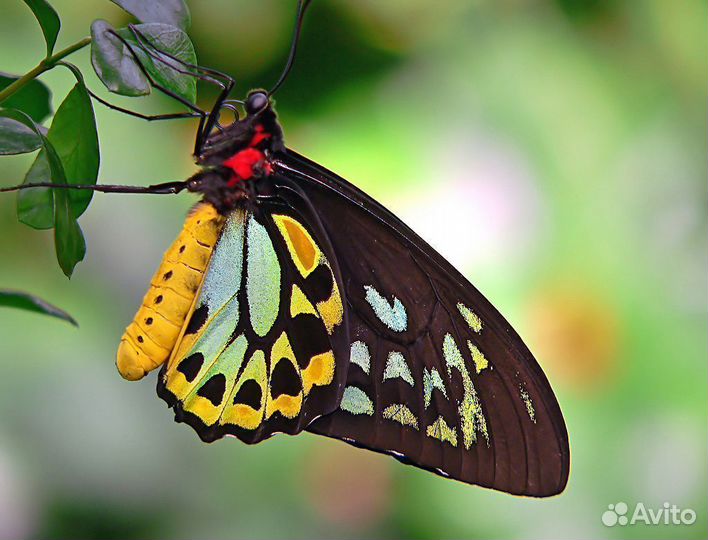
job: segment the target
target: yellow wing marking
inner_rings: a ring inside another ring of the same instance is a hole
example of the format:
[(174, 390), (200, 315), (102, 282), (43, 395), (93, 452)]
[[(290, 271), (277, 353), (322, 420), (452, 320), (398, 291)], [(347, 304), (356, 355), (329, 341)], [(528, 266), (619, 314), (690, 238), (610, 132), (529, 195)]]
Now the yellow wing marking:
[(319, 354), (312, 357), (307, 367), (301, 371), (304, 395), (308, 395), (313, 385), (322, 386), (330, 384), (333, 380), (335, 368), (335, 361), (332, 350)]
[[(266, 392), (268, 393), (265, 355), (262, 350), (256, 350), (252, 356), (238, 381), (234, 387), (225, 407), (220, 422), (222, 424), (233, 424), (245, 429), (254, 430), (260, 425), (263, 419), (265, 410)], [(240, 403), (234, 404), (233, 400), (236, 395), (245, 382), (251, 380), (255, 381), (261, 389), (261, 394), (260, 405), (257, 410), (249, 405)]]
[(332, 293), (328, 299), (317, 304), (317, 308), (324, 323), (327, 330), (328, 334), (332, 334), (335, 326), (341, 324), (343, 317), (343, 306), (337, 283), (332, 273), (332, 284), (333, 282)]
[(481, 371), (485, 369), (489, 366), (489, 362), (483, 353), (468, 339), (467, 342), (477, 374), (481, 373)]
[(311, 302), (307, 299), (305, 295), (299, 287), (295, 284), (293, 284), (290, 307), (290, 316), (294, 318), (296, 316), (300, 314), (310, 314), (317, 315), (317, 313)]
[[(242, 363), (247, 347), (247, 341), (245, 336), (241, 335), (217, 355), (218, 363), (215, 361), (198, 384), (193, 386), (183, 401), (183, 409), (196, 415), (207, 425), (215, 424), (228, 404), (228, 400), (236, 381), (236, 377)], [(214, 403), (209, 398), (199, 395), (199, 391), (214, 378), (220, 379), (223, 387), (219, 401)]]
[(480, 317), (470, 309), (462, 303), (458, 302), (457, 306), (458, 310), (471, 329), (476, 333), (480, 333), (483, 327), (482, 321)]
[(214, 405), (206, 398), (196, 395), (191, 395), (183, 404), (183, 409), (198, 416), (203, 421), (205, 425), (213, 425), (220, 415), (221, 409)]
[(303, 277), (307, 277), (317, 266), (322, 255), (321, 251), (306, 229), (297, 221), (291, 217), (286, 215), (273, 215), (273, 218), (278, 228), (286, 243), (289, 252), (298, 270)]
[[(300, 412), (303, 400), (303, 394), (302, 390), (295, 396), (284, 394), (279, 395), (277, 398), (272, 398), (269, 385), (268, 397), (266, 405), (266, 419), (270, 418), (275, 412), (279, 412), (287, 418), (291, 419), (296, 417)], [(300, 375), (300, 370), (286, 332), (282, 332), (274, 344), (271, 351), (270, 362), (271, 376), (274, 371), (277, 364), (282, 361), (289, 361), (293, 366), (296, 372)]]
[(458, 441), (456, 428), (448, 426), (446, 422), (442, 416), (438, 416), (434, 423), (428, 426), (426, 430), (426, 435), (444, 442), (450, 443), (453, 447), (457, 447)]
[(404, 404), (393, 404), (383, 409), (382, 415), (384, 419), (395, 421), (404, 426), (408, 426), (418, 430), (418, 421), (416, 417), (408, 407)]
[[(332, 334), (334, 327), (341, 323), (343, 319), (343, 308), (341, 296), (333, 273), (329, 263), (312, 237), (302, 224), (292, 217), (285, 215), (273, 215), (274, 221), (285, 241), (292, 260), (301, 275), (306, 278), (321, 264), (326, 265), (332, 276), (333, 287), (330, 297), (326, 300), (319, 302), (316, 307), (319, 314), (326, 327), (328, 334)], [(306, 299), (299, 288), (294, 287), (291, 299), (291, 312), (312, 313), (312, 311), (306, 311), (312, 305)]]
[(180, 332), (175, 332), (173, 327), (182, 328), (193, 303), (224, 221), (213, 206), (201, 203), (188, 217), (180, 234), (166, 253), (160, 266), (151, 281), (151, 285), (134, 319), (127, 328), (118, 348), (116, 362), (118, 370), (125, 379), (137, 380), (166, 361), (175, 346)]
[(489, 436), (486, 419), (483, 413), (481, 403), (462, 355), (452, 335), (448, 333), (444, 336), (443, 347), (443, 353), (447, 366), (448, 374), (451, 378), (453, 368), (458, 370), (462, 378), (464, 393), (458, 408), (461, 421), (461, 427), (465, 448), (469, 449), (471, 445), (477, 441), (477, 432), (482, 433), (489, 445)]
[[(258, 350), (245, 358), (248, 342), (243, 334), (230, 343), (231, 332), (238, 326), (240, 311), (237, 282), (225, 286), (226, 266), (234, 267), (233, 254), (237, 254), (244, 241), (246, 214), (239, 217), (232, 213), (227, 219), (220, 239), (213, 237), (212, 246), (218, 241), (218, 248), (211, 247), (210, 258), (205, 260), (201, 252), (175, 266), (165, 268), (153, 278), (154, 288), (162, 294), (161, 304), (175, 307), (159, 314), (163, 325), (173, 325), (155, 336), (155, 345), (171, 344), (171, 354), (164, 380), (165, 387), (181, 404), (184, 411), (194, 414), (206, 425), (230, 425), (249, 430), (257, 429), (277, 413), (285, 418), (294, 419), (301, 413), (305, 398), (315, 386), (325, 386), (332, 383), (336, 366), (332, 350), (313, 356), (305, 369), (301, 370), (286, 331), (280, 334), (270, 349)], [(298, 273), (305, 278), (322, 264), (332, 273), (329, 263), (306, 229), (295, 220), (287, 216), (273, 216)], [(293, 318), (303, 314), (310, 314), (320, 319), (325, 330), (331, 335), (334, 327), (343, 321), (342, 298), (336, 281), (332, 274), (332, 289), (328, 298), (315, 304), (298, 285), (292, 284), (290, 302), (284, 306)], [(271, 390), (271, 375), (280, 362), (290, 362), (301, 380), (301, 389), (297, 395), (282, 394), (274, 397)], [(191, 278), (196, 266), (215, 267), (197, 285), (185, 314), (184, 299), (180, 294), (196, 286)], [(186, 323), (199, 305), (208, 306), (207, 318), (196, 332), (186, 333)], [(145, 317), (152, 316), (154, 325), (158, 309), (150, 303), (140, 314)], [(237, 265), (239, 270), (230, 272), (241, 280), (241, 266), (251, 259), (245, 259)], [(173, 245), (165, 259), (180, 253), (180, 247)], [(187, 236), (201, 248), (205, 248), (201, 242)], [(175, 324), (175, 310), (180, 318), (179, 326)], [(245, 395), (241, 390), (247, 382), (249, 389)], [(139, 321), (136, 326), (142, 330), (146, 327)], [(173, 334), (178, 326), (177, 337)]]
[[(213, 326), (209, 332), (202, 332), (194, 342), (193, 346), (177, 358), (173, 357), (168, 365), (168, 375), (165, 382), (167, 389), (175, 395), (180, 401), (186, 401), (189, 395), (200, 388), (214, 375), (229, 372), (229, 378), (234, 379), (243, 358), (232, 359), (233, 347), (239, 340), (229, 344), (231, 336), (239, 318), (239, 307), (238, 302), (233, 301), (226, 304), (213, 318)], [(190, 381), (178, 367), (189, 358), (195, 359), (195, 355), (201, 355), (201, 360), (198, 364), (198, 369)], [(182, 350), (183, 343), (178, 348)]]

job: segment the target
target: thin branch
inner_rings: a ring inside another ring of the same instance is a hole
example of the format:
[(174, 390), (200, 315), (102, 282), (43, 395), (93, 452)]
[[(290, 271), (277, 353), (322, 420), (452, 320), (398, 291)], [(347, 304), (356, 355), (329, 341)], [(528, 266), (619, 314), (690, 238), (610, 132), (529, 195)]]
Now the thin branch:
[(91, 37), (86, 37), (81, 40), (71, 45), (49, 57), (43, 60), (34, 68), (5, 88), (0, 93), (0, 104), (22, 88), (31, 81), (43, 73), (53, 68), (59, 61), (89, 44), (91, 41)]

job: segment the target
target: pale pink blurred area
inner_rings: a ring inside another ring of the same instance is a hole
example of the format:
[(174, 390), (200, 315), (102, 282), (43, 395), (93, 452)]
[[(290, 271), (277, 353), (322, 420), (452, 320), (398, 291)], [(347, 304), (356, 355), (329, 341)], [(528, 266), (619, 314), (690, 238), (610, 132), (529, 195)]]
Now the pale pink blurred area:
[(395, 203), (400, 217), (462, 272), (491, 274), (497, 272), (509, 275), (530, 264), (530, 260), (541, 247), (547, 210), (532, 169), (513, 144), (501, 140), (492, 133), (470, 126), (466, 128), (450, 128), (431, 137), (429, 146), (421, 150), (422, 162), (415, 185), (421, 186)]

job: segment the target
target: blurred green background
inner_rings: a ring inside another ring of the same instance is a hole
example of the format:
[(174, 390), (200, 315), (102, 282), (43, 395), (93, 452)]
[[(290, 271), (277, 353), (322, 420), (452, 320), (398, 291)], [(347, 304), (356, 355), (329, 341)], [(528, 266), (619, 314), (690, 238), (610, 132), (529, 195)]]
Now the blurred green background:
[[(392, 209), (467, 275), (505, 315), (529, 344), (554, 386), (568, 423), (572, 457), (571, 479), (564, 494), (548, 500), (518, 498), (446, 480), (378, 455), (312, 435), (280, 436), (252, 448), (230, 439), (206, 446), (185, 425), (178, 425), (154, 391), (155, 374), (138, 383), (123, 382), (113, 365), (116, 346), (164, 252), (179, 229), (192, 197), (97, 195), (82, 221), (89, 253), (68, 282), (55, 262), (51, 234), (31, 230), (16, 222), (13, 194), (0, 197), (0, 286), (29, 290), (68, 310), (82, 325), (78, 330), (51, 318), (5, 309), (0, 314), (0, 538), (280, 538), (706, 538), (707, 475), (706, 88), (708, 8), (705, 1), (521, 0), (359, 0), (316, 0), (307, 19), (297, 65), (276, 100), (290, 146), (350, 180)], [(241, 96), (252, 86), (269, 86), (278, 76), (290, 39), (294, 3), (275, 0), (201, 0), (191, 2), (194, 40), (201, 63), (234, 74)], [(98, 107), (97, 112), (102, 153), (101, 182), (143, 184), (185, 178), (195, 170), (190, 157), (195, 126), (192, 122), (146, 123)], [(0, 70), (23, 74), (42, 57), (44, 45), (36, 22), (22, 1), (2, 0), (0, 11)], [(697, 511), (694, 526), (602, 526), (601, 514), (618, 501), (658, 508), (665, 502)], [(92, 18), (103, 17), (118, 25), (128, 21), (109, 1), (52, 0), (63, 19), (60, 48), (86, 35)], [(2, 158), (0, 184), (21, 182), (32, 156)], [(176, 105), (158, 96), (131, 100), (110, 98), (146, 112), (175, 110)], [(54, 89), (55, 107), (74, 83), (68, 71), (55, 70), (42, 78)], [(106, 95), (95, 76), (86, 70), (88, 85)], [(214, 94), (202, 87), (201, 104), (208, 109)], [(88, 68), (88, 50), (72, 58)]]

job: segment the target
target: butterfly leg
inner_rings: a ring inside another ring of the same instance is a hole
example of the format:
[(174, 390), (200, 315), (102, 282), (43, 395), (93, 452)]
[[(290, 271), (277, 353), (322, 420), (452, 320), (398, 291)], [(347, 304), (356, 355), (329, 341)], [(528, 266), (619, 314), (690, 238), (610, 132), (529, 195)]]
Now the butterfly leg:
[(201, 118), (200, 119), (198, 130), (197, 140), (195, 147), (201, 148), (201, 139), (207, 117), (207, 113), (188, 100), (163, 86), (154, 79), (143, 65), (134, 49), (124, 38), (112, 30), (110, 34), (117, 38), (129, 51), (143, 74), (148, 80), (151, 85), (159, 91), (181, 103)]
[[(188, 63), (166, 52), (162, 51), (148, 40), (133, 24), (128, 26), (143, 50), (154, 59), (161, 62), (171, 68), (180, 73), (193, 76), (200, 80), (212, 83), (220, 87), (221, 91), (214, 105), (204, 122), (200, 124), (195, 143), (194, 155), (199, 155), (209, 134), (215, 127), (221, 131), (222, 127), (218, 121), (221, 108), (236, 83), (232, 77), (217, 70)], [(189, 70), (194, 70), (198, 72), (182, 70), (165, 61), (165, 57), (183, 66)], [(232, 106), (228, 108), (236, 113)]]
[(110, 109), (149, 121), (166, 120), (184, 118), (196, 118), (201, 117), (201, 114), (194, 112), (171, 113), (155, 115), (147, 115), (115, 105), (102, 98), (87, 88), (89, 95), (95, 100)]
[[(140, 45), (143, 50), (152, 57), (174, 69), (181, 73), (191, 75), (222, 87), (229, 86), (233, 87), (235, 83), (234, 79), (228, 75), (215, 69), (189, 63), (167, 52), (163, 51), (157, 47), (133, 25), (131, 24), (129, 28)], [(166, 63), (164, 59), (165, 57), (184, 67), (199, 72), (199, 75), (192, 72), (186, 72), (178, 70), (174, 65)], [(160, 56), (154, 56), (148, 49), (160, 54)], [(204, 74), (212, 76), (207, 78)]]

